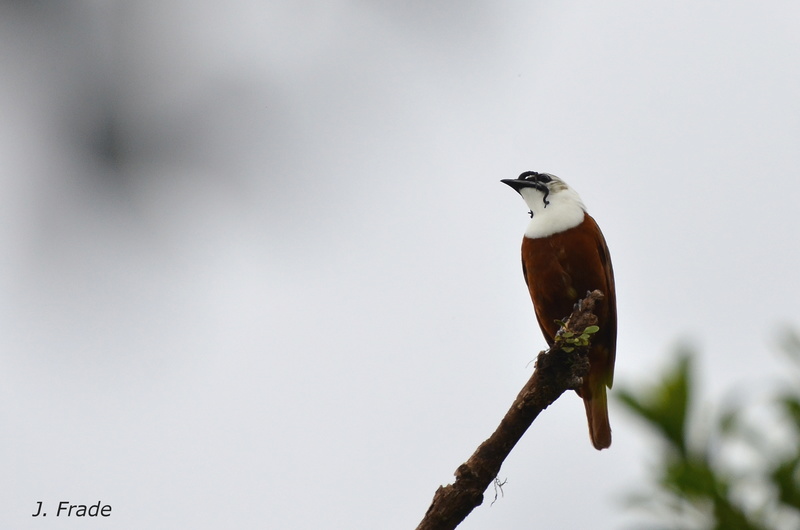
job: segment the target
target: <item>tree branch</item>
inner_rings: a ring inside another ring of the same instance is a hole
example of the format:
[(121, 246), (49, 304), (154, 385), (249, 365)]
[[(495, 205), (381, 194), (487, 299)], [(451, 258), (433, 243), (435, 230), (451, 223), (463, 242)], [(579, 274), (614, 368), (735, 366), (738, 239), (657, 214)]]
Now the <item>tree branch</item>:
[[(483, 494), (491, 482), (497, 477), (502, 463), (541, 411), (551, 404), (567, 390), (578, 388), (589, 370), (588, 346), (577, 346), (566, 352), (563, 343), (558, 337), (554, 346), (538, 355), (534, 372), (519, 394), (493, 434), (481, 444), (469, 459), (455, 471), (455, 483), (439, 487), (435, 493), (433, 500), (417, 530), (451, 530), (456, 528), (474, 508), (482, 504)], [(558, 334), (570, 331), (579, 336), (588, 326), (596, 325), (598, 319), (593, 313), (595, 303), (603, 298), (603, 293), (595, 289), (577, 304)]]

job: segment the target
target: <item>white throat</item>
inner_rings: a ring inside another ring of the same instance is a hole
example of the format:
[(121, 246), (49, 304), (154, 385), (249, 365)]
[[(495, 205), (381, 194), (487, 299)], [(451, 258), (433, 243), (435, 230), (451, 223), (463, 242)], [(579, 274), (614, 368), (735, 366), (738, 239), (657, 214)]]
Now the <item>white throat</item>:
[(534, 188), (521, 188), (520, 193), (533, 214), (532, 218), (525, 232), (524, 236), (533, 239), (547, 237), (554, 234), (562, 232), (579, 225), (584, 220), (585, 206), (576, 192), (565, 184), (559, 183), (558, 189), (552, 191), (546, 198), (547, 205), (544, 201), (544, 193)]

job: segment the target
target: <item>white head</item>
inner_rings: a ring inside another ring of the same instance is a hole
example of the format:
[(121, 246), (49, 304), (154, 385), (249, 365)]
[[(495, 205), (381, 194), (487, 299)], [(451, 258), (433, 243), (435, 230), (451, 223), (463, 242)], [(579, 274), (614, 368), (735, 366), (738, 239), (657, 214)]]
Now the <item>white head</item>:
[(532, 239), (546, 237), (572, 228), (580, 224), (584, 220), (585, 207), (578, 194), (561, 179), (551, 174), (528, 171), (523, 173), (516, 179), (505, 179), (501, 181), (514, 189), (522, 196), (530, 210), (531, 220), (525, 232), (525, 236)]

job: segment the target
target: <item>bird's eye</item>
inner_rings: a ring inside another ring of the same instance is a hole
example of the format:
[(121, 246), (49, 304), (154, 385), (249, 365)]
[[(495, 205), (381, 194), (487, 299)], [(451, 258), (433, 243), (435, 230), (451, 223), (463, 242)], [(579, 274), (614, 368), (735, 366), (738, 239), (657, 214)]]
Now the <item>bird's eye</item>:
[(519, 175), (518, 179), (523, 180), (534, 181), (538, 181), (539, 173), (532, 171), (526, 171)]
[(540, 173), (532, 171), (528, 171), (522, 173), (518, 178), (522, 180), (525, 180), (542, 183), (547, 183), (551, 182), (552, 178), (548, 175), (544, 173)]

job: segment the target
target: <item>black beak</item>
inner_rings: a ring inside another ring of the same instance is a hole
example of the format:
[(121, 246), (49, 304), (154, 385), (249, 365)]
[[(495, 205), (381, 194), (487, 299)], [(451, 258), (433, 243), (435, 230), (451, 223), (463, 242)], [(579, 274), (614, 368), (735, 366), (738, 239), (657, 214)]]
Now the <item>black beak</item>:
[(501, 182), (509, 186), (519, 193), (522, 188), (532, 187), (538, 189), (544, 193), (548, 192), (547, 187), (544, 183), (528, 180), (520, 179), (502, 179)]

